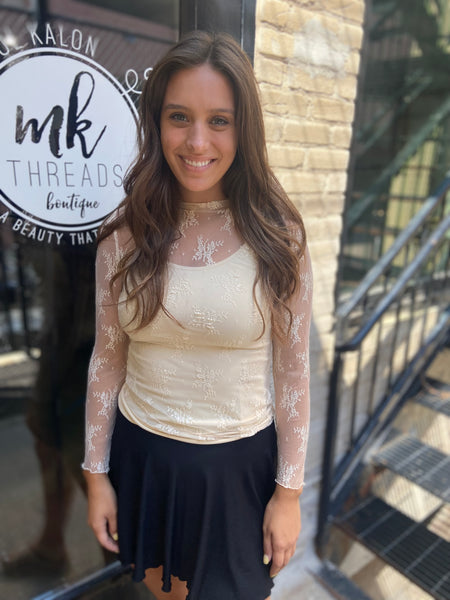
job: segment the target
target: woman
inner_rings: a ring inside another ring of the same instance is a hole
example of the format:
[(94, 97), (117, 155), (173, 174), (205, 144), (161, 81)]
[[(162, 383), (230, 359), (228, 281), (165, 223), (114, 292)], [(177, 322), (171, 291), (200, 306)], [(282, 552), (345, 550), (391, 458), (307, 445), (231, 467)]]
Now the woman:
[(143, 580), (158, 600), (267, 600), (275, 577), (293, 555), (300, 528), (299, 496), (302, 490), (309, 412), (308, 336), (311, 310), (311, 272), (302, 220), (268, 167), (257, 86), (250, 63), (236, 42), (226, 35), (195, 32), (185, 37), (155, 66), (141, 97), (139, 154), (125, 181), (126, 198), (115, 214), (101, 227), (97, 263), (97, 338), (90, 366), (87, 411), (86, 457), (84, 465), (89, 492), (89, 521), (103, 547), (119, 553), (122, 561), (134, 565), (134, 580)]

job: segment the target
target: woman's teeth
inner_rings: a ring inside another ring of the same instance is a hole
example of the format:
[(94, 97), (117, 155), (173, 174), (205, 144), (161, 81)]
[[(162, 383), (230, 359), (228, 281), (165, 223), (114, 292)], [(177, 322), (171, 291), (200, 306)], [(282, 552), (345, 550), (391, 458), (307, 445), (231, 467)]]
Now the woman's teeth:
[(211, 161), (212, 160), (200, 161), (194, 161), (186, 159), (184, 159), (184, 162), (190, 166), (197, 167), (203, 167), (208, 165)]

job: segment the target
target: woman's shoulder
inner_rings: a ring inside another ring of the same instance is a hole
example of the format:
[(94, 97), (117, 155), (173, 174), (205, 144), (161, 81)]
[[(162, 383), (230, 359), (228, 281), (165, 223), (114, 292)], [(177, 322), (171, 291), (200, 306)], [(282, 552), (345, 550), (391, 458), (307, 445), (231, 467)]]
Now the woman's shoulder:
[(298, 243), (302, 246), (306, 245), (306, 233), (303, 221), (300, 216), (299, 220), (291, 218), (285, 219), (285, 226), (288, 233), (291, 237), (295, 239), (297, 243)]
[(124, 218), (124, 207), (119, 207), (112, 212), (105, 220), (102, 225), (101, 234), (99, 244), (99, 248), (111, 247), (115, 247), (116, 253), (121, 255), (133, 247), (132, 236), (131, 232)]

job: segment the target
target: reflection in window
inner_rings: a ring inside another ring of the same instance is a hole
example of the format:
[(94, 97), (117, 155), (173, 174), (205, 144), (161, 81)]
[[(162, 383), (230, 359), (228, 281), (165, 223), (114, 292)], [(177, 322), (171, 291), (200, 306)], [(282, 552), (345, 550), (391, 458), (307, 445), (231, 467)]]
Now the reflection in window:
[[(94, 270), (95, 244), (73, 245), (69, 243), (55, 244), (30, 240), (11, 228), (15, 218), (12, 214), (7, 221), (0, 221), (0, 479), (2, 483), (0, 497), (0, 598), (26, 600), (64, 583), (76, 581), (116, 559), (101, 550), (86, 522), (85, 486), (80, 467), (83, 453), (85, 395), (87, 368), (94, 340)], [(141, 0), (107, 1), (49, 0), (47, 4), (50, 33), (45, 44), (70, 47), (73, 30), (85, 40), (92, 38), (94, 51), (87, 56), (106, 69), (120, 81), (133, 101), (137, 102), (148, 70), (178, 37), (178, 2)], [(34, 3), (27, 0), (9, 0), (0, 4), (0, 62), (30, 47), (30, 31), (35, 29)], [(147, 591), (133, 585), (119, 595), (128, 599), (149, 597)], [(0, 215), (8, 212), (0, 197)], [(45, 117), (37, 111), (34, 115), (42, 122)], [(56, 103), (48, 96), (50, 108)], [(52, 93), (40, 89), (39, 94)]]

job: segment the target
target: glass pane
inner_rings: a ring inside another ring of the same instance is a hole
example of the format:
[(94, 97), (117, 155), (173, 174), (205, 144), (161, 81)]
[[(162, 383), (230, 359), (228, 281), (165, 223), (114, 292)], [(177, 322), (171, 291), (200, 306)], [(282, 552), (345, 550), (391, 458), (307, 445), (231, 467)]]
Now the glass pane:
[[(3, 137), (0, 152), (0, 481), (0, 550), (3, 566), (0, 576), (0, 597), (26, 600), (64, 583), (76, 581), (116, 558), (103, 553), (86, 523), (85, 489), (80, 467), (83, 453), (84, 408), (87, 367), (94, 340), (94, 268), (96, 228), (122, 198), (122, 179), (134, 150), (136, 108), (142, 84), (152, 65), (178, 37), (178, 2), (141, 0), (84, 2), (73, 0), (50, 0), (44, 24), (36, 25), (35, 3), (28, 0), (0, 1), (0, 129)], [(121, 594), (126, 598), (148, 597), (138, 590)]]

